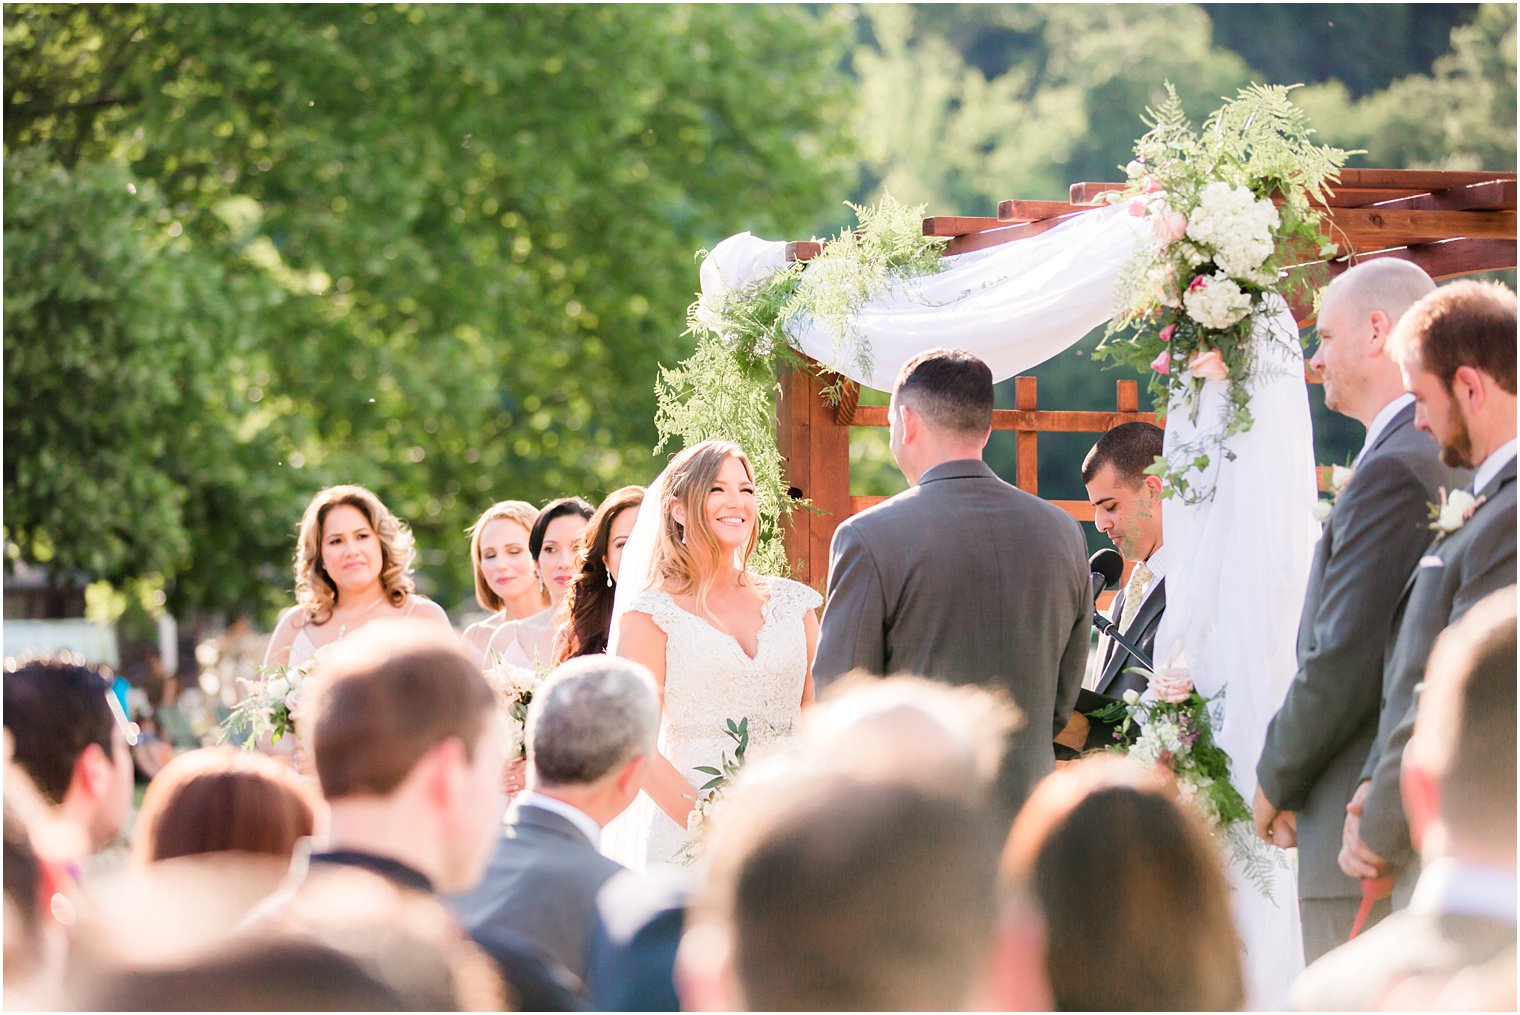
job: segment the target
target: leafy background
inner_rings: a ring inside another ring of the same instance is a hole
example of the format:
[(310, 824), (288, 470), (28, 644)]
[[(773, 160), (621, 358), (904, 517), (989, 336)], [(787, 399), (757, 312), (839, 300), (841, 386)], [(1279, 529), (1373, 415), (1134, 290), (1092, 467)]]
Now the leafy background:
[[(1369, 150), (1355, 165), (1509, 169), (1515, 162), (1515, 11), (1512, 5), (1319, 5), (201, 6), (9, 4), (4, 11), (4, 530), (7, 564), (39, 565), (54, 584), (94, 583), (96, 609), (131, 621), (168, 608), (193, 632), (246, 615), (265, 625), (288, 598), (295, 523), (313, 491), (335, 481), (367, 483), (416, 529), (420, 585), (459, 618), (473, 607), (464, 528), (494, 499), (602, 493), (652, 476), (656, 372), (691, 352), (682, 324), (697, 281), (693, 252), (737, 231), (795, 239), (831, 233), (884, 192), (937, 213), (990, 215), (1003, 197), (1062, 199), (1071, 181), (1113, 179), (1166, 79), (1198, 118), (1249, 81), (1295, 83), (1324, 143)], [(1090, 362), (1092, 339), (1035, 371), (1046, 407), (1107, 408), (1119, 373)], [(1090, 437), (1047, 435), (1042, 437), (1041, 493), (1080, 498), (1076, 470)], [(901, 487), (881, 433), (856, 431), (854, 490), (887, 494)], [(1343, 460), (1359, 441), (1355, 426), (1325, 413), (1314, 391), (1320, 460)], [(988, 457), (1011, 476), (1013, 435), (999, 434)]]

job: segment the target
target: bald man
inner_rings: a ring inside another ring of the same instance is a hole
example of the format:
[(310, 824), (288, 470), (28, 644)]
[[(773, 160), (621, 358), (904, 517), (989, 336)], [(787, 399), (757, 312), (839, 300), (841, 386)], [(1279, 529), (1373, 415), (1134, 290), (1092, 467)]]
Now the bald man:
[[(1383, 656), (1401, 591), (1430, 541), (1426, 505), (1438, 499), (1438, 488), (1458, 489), (1471, 474), (1442, 465), (1436, 441), (1416, 427), (1414, 397), (1406, 394), (1398, 365), (1387, 353), (1388, 339), (1406, 310), (1436, 286), (1418, 266), (1395, 259), (1378, 259), (1360, 264), (1334, 279), (1323, 295), (1318, 325), (1320, 345), (1310, 362), (1323, 378), (1326, 406), (1365, 425), (1367, 433), (1352, 476), (1339, 495), (1317, 545), (1301, 617), (1297, 650), (1299, 669), (1282, 706), (1270, 725), (1258, 766), (1254, 808), (1258, 835), (1282, 848), (1298, 844), (1300, 905), (1306, 961), (1310, 962), (1347, 940), (1361, 898), (1361, 883), (1345, 875), (1337, 862), (1346, 810), (1377, 732), (1382, 690)], [(1386, 915), (1386, 900), (1374, 916)]]

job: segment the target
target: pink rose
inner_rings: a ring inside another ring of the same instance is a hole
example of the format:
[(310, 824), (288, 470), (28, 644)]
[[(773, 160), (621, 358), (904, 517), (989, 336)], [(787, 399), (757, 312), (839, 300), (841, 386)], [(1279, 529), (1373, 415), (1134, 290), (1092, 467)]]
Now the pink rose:
[(1172, 323), (1163, 328), (1159, 335), (1160, 340), (1169, 343), (1172, 339), (1177, 329), (1177, 323)]
[(1158, 701), (1174, 704), (1179, 704), (1185, 702), (1194, 689), (1188, 670), (1184, 668), (1164, 668), (1150, 676), (1148, 685)]
[(1143, 180), (1142, 187), (1143, 192), (1149, 194), (1161, 192), (1163, 188), (1152, 176), (1147, 175)]
[(1163, 349), (1152, 362), (1150, 365), (1153, 370), (1163, 375), (1169, 374), (1169, 368), (1170, 362), (1169, 355), (1169, 351)]
[(1144, 201), (1138, 198), (1131, 201), (1128, 207), (1128, 214), (1132, 217), (1144, 217), (1147, 213), (1146, 205)]
[(1207, 380), (1224, 380), (1228, 375), (1229, 369), (1220, 352), (1216, 349), (1198, 351), (1189, 360), (1187, 368), (1194, 376)]
[(1182, 213), (1174, 210), (1163, 208), (1158, 213), (1151, 216), (1149, 224), (1153, 238), (1156, 244), (1163, 247), (1174, 243), (1185, 235), (1187, 227), (1187, 219)]
[(1197, 275), (1188, 285), (1188, 291), (1196, 291), (1205, 287), (1209, 281), (1207, 277), (1203, 275)]

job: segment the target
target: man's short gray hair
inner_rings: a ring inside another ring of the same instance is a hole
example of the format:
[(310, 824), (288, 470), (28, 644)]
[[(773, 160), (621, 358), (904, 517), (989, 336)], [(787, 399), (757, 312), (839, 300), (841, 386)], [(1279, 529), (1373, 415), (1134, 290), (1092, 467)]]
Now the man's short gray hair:
[(529, 763), (538, 783), (547, 786), (583, 785), (595, 782), (633, 758), (654, 752), (659, 722), (659, 703), (652, 675), (637, 661), (600, 655), (576, 658), (557, 667), (536, 692), (527, 719), (526, 738)]

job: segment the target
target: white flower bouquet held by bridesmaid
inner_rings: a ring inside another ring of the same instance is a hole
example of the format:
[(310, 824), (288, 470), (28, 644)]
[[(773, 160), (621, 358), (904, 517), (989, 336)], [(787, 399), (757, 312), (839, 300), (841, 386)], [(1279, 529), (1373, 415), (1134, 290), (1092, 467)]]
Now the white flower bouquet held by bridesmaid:
[(509, 759), (520, 759), (526, 756), (526, 726), (528, 711), (535, 692), (547, 674), (541, 670), (509, 663), (493, 653), (483, 671), (484, 677), (497, 697), (497, 711), (507, 728), (511, 740), (507, 754)]
[(300, 715), (304, 694), (319, 659), (318, 653), (299, 665), (260, 667), (254, 680), (238, 680), (243, 689), (242, 698), (223, 721), (219, 744), (242, 734), (240, 746), (247, 750), (254, 750), (267, 734), (270, 744), (277, 744), (287, 735), (295, 735), (295, 722)]

